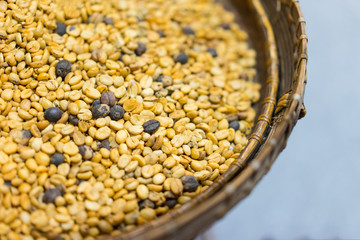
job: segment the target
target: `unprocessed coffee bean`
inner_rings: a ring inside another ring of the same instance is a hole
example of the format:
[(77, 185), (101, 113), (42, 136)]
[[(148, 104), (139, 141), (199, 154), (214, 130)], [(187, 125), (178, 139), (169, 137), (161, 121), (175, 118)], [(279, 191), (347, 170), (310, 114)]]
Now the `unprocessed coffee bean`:
[(79, 145), (79, 152), (84, 160), (91, 160), (94, 155), (93, 149), (89, 146), (85, 145), (81, 145), (80, 147)]
[(25, 138), (23, 139), (27, 138), (31, 138), (32, 136), (31, 132), (28, 130), (22, 130), (22, 138)]
[(96, 13), (91, 14), (88, 18), (88, 23), (98, 24), (104, 21), (104, 17), (103, 14), (95, 12)]
[(167, 87), (172, 85), (173, 83), (173, 79), (172, 77), (168, 75), (164, 75), (162, 80), (163, 86), (163, 87)]
[(45, 119), (49, 121), (50, 122), (54, 122), (54, 123), (58, 121), (61, 117), (63, 113), (60, 108), (56, 107), (51, 107), (47, 109), (46, 109), (44, 113), (44, 115)]
[(186, 192), (195, 192), (197, 189), (199, 185), (199, 184), (196, 178), (192, 175), (186, 175), (182, 177), (181, 176), (181, 180), (183, 184), (183, 191)]
[(113, 19), (109, 18), (110, 17), (105, 17), (104, 19), (104, 23), (108, 25), (114, 25)]
[(92, 116), (95, 118), (102, 118), (106, 117), (109, 113), (110, 111), (110, 107), (106, 104), (99, 104), (101, 105), (96, 105), (92, 107)]
[(69, 115), (68, 119), (70, 123), (74, 125), (74, 126), (78, 126), (79, 120), (76, 115)]
[(109, 115), (112, 120), (117, 121), (123, 118), (123, 117), (125, 113), (124, 108), (119, 105), (115, 105), (110, 109), (110, 113)]
[(101, 148), (105, 148), (109, 150), (111, 150), (109, 139), (104, 139), (106, 140), (101, 141), (101, 143), (99, 147)]
[(139, 202), (139, 206), (140, 210), (144, 208), (155, 208), (155, 206), (154, 202), (153, 202), (148, 199), (144, 199), (146, 200), (143, 200)]
[(160, 122), (158, 120), (152, 119), (153, 120), (149, 120), (143, 124), (144, 132), (150, 133), (154, 133), (160, 126)]
[(157, 30), (158, 35), (159, 33), (160, 38), (164, 38), (165, 36), (164, 31), (162, 30)]
[(135, 50), (135, 54), (138, 56), (140, 56), (146, 52), (146, 45), (143, 43), (138, 43), (138, 45), (136, 49)]
[(50, 188), (46, 190), (43, 196), (43, 202), (46, 203), (55, 203), (56, 198), (62, 195), (59, 189), (57, 188)]
[(161, 74), (161, 75), (158, 76), (156, 80), (156, 82), (163, 82), (164, 77), (165, 76)]
[(234, 120), (236, 121), (231, 121), (229, 124), (229, 128), (233, 128), (235, 131), (239, 129), (240, 125), (238, 121)]
[(182, 64), (186, 64), (188, 62), (188, 58), (187, 54), (183, 53), (180, 53), (180, 54), (176, 56), (176, 61), (181, 63)]
[(50, 163), (53, 164), (57, 166), (63, 163), (64, 163), (65, 159), (63, 154), (59, 153), (57, 153), (53, 154), (50, 158)]
[(56, 33), (61, 36), (63, 36), (66, 32), (66, 25), (64, 23), (59, 22), (55, 24), (58, 26), (57, 27), (56, 29)]
[(230, 28), (230, 24), (228, 23), (222, 23), (221, 26), (224, 30), (229, 30)]
[(184, 34), (189, 35), (195, 35), (195, 32), (191, 27), (187, 26), (182, 29), (182, 30)]
[(177, 200), (175, 199), (166, 199), (165, 203), (164, 201), (164, 206), (168, 206), (171, 210), (177, 203)]
[(62, 77), (64, 79), (67, 75), (67, 74), (71, 72), (71, 63), (67, 60), (60, 60), (57, 64), (55, 68), (55, 72), (57, 77)]
[(102, 104), (101, 103), (100, 99), (97, 99), (93, 101), (92, 106), (98, 105)]
[(212, 57), (217, 57), (218, 55), (216, 49), (212, 48), (208, 48), (207, 50), (208, 54), (209, 52)]
[(100, 100), (101, 104), (106, 104), (110, 106), (110, 107), (114, 106), (116, 102), (116, 98), (114, 94), (112, 92), (108, 91), (109, 92), (105, 92), (101, 94), (101, 96)]
[(166, 191), (164, 194), (165, 198), (168, 199), (174, 199), (178, 197), (174, 194), (174, 193), (170, 191)]

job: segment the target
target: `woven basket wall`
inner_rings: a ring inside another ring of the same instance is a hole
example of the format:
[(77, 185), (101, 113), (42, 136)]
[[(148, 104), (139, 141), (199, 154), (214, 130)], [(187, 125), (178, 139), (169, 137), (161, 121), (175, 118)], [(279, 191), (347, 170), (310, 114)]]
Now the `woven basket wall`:
[(164, 239), (191, 239), (209, 227), (217, 220), (222, 217), (236, 204), (247, 196), (258, 182), (268, 171), (278, 155), (285, 147), (289, 136), (298, 119), (304, 116), (306, 112), (303, 105), (304, 89), (306, 81), (307, 47), (307, 38), (305, 30), (305, 22), (297, 0), (226, 0), (221, 2), (229, 10), (233, 11), (238, 17), (238, 23), (249, 32), (251, 46), (256, 49), (258, 54), (257, 58), (257, 81), (261, 82), (263, 86), (262, 96), (263, 102), (257, 107), (258, 113), (258, 120), (249, 141), (248, 145), (242, 153), (237, 163), (231, 166), (227, 172), (208, 189), (197, 197), (179, 208), (171, 211), (147, 224), (138, 227), (131, 231), (116, 237), (105, 239), (132, 239), (141, 240)]

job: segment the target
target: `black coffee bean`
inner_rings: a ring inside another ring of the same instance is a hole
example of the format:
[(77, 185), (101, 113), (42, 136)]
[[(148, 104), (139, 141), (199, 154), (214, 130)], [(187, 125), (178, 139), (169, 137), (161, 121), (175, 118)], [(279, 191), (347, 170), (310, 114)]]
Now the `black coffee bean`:
[(149, 120), (143, 124), (144, 131), (148, 133), (154, 133), (160, 126), (160, 122), (158, 120), (152, 119), (153, 120)]
[(158, 35), (159, 33), (160, 38), (164, 38), (165, 36), (164, 31), (162, 30), (157, 30)]
[(181, 54), (177, 55), (175, 60), (178, 62), (180, 62), (182, 64), (186, 64), (188, 62), (188, 58), (187, 54), (183, 53), (179, 53)]
[(78, 126), (79, 120), (76, 115), (69, 115), (68, 119), (70, 123), (74, 125), (74, 126)]
[(177, 204), (177, 200), (175, 199), (166, 199), (166, 202), (165, 200), (164, 205), (169, 207), (171, 209)]
[(222, 23), (221, 26), (223, 29), (228, 30), (230, 29), (230, 24), (228, 23)]
[(236, 121), (231, 121), (229, 124), (229, 128), (233, 128), (235, 131), (239, 129), (240, 127), (240, 126), (239, 122), (235, 120)]
[(60, 236), (56, 236), (54, 240), (66, 240), (64, 238)]
[(98, 105), (102, 104), (101, 103), (100, 99), (97, 99), (93, 101), (92, 106)]
[(177, 197), (174, 193), (170, 191), (166, 191), (164, 194), (165, 198), (168, 199), (175, 199)]
[(184, 34), (189, 35), (195, 35), (195, 32), (191, 27), (187, 26), (185, 28), (184, 26), (182, 30)]
[(4, 181), (5, 185), (11, 187), (12, 185), (11, 181)]
[(60, 108), (56, 107), (51, 107), (47, 109), (46, 109), (44, 113), (44, 115), (45, 119), (49, 121), (50, 122), (54, 122), (54, 123), (58, 121), (61, 117), (63, 113)]
[(165, 76), (161, 74), (161, 76), (160, 74), (156, 80), (156, 82), (163, 82), (164, 77)]
[(63, 154), (59, 153), (57, 153), (53, 154), (50, 158), (50, 163), (53, 164), (57, 166), (63, 163), (64, 163), (65, 159)]
[(43, 202), (46, 203), (55, 203), (56, 198), (62, 195), (59, 189), (57, 188), (50, 188), (46, 190), (43, 196)]
[(22, 137), (25, 138), (31, 138), (32, 136), (31, 132), (28, 130), (22, 130)]
[(151, 201), (148, 199), (144, 199), (146, 200), (143, 200), (139, 202), (139, 206), (140, 210), (144, 208), (150, 208), (154, 209), (155, 208), (155, 204)]
[(104, 19), (104, 23), (108, 25), (114, 25), (113, 19), (109, 18), (110, 17), (105, 17)]
[(93, 118), (102, 118), (106, 117), (109, 113), (110, 111), (110, 107), (108, 105), (104, 104), (98, 104), (100, 105), (96, 105), (92, 107), (92, 114)]
[(101, 104), (106, 104), (110, 106), (110, 107), (115, 105), (116, 101), (116, 97), (115, 96), (112, 92), (108, 91), (109, 92), (105, 92), (101, 94), (101, 96), (100, 100)]
[(71, 72), (71, 63), (67, 60), (60, 60), (57, 64), (55, 68), (55, 72), (57, 77), (59, 77), (59, 76), (63, 78), (64, 78), (68, 75), (67, 74)]
[(59, 22), (55, 24), (58, 26), (57, 27), (56, 29), (56, 33), (61, 36), (63, 36), (66, 32), (66, 25), (64, 23)]
[(109, 150), (111, 150), (109, 139), (104, 139), (106, 140), (101, 141), (100, 148), (105, 148)]
[(147, 49), (145, 44), (143, 43), (138, 43), (138, 45), (136, 49), (135, 48), (135, 53), (138, 57), (139, 56), (143, 55), (146, 51), (146, 49)]
[(184, 188), (183, 192), (195, 192), (197, 189), (199, 185), (199, 184), (196, 178), (192, 175), (186, 175), (182, 177), (181, 176), (181, 180), (183, 184)]
[(212, 48), (208, 48), (207, 50), (208, 54), (209, 52), (212, 57), (217, 57), (218, 55), (216, 49)]
[(109, 115), (112, 120), (117, 121), (123, 118), (123, 117), (125, 113), (124, 108), (119, 105), (115, 105), (110, 109), (110, 113)]
[(125, 53), (121, 53), (119, 59), (117, 60), (122, 61), (124, 54)]
[(94, 154), (94, 153), (93, 149), (89, 146), (85, 145), (81, 145), (80, 147), (79, 145), (79, 152), (84, 160), (91, 160), (93, 158)]

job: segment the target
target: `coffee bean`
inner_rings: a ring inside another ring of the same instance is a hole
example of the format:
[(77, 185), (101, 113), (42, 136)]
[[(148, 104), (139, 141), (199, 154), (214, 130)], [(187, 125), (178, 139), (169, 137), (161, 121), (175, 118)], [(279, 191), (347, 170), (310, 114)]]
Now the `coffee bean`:
[(230, 24), (228, 23), (222, 23), (221, 26), (224, 30), (229, 30), (230, 28)]
[(66, 32), (66, 25), (64, 23), (58, 22), (56, 24), (57, 28), (56, 29), (56, 33), (61, 36), (63, 36)]
[(158, 35), (159, 33), (160, 38), (164, 38), (165, 36), (164, 31), (162, 30), (157, 30)]
[(153, 120), (149, 120), (143, 124), (144, 131), (148, 133), (154, 133), (160, 126), (160, 122), (158, 120), (152, 119)]
[(196, 178), (192, 175), (186, 175), (182, 177), (181, 176), (181, 180), (183, 184), (183, 191), (186, 192), (195, 192), (197, 189), (199, 185), (199, 184)]
[(182, 30), (184, 34), (189, 35), (195, 35), (195, 32), (191, 27), (187, 26), (185, 28), (184, 26)]
[(80, 147), (79, 145), (79, 152), (84, 160), (91, 160), (93, 158), (94, 154), (94, 153), (93, 149), (89, 146), (85, 145), (81, 145)]
[(180, 53), (180, 54), (176, 56), (176, 61), (181, 63), (182, 64), (186, 64), (188, 62), (188, 58), (187, 54), (183, 53)]
[(51, 107), (47, 109), (46, 109), (44, 113), (44, 115), (45, 119), (49, 121), (50, 122), (57, 122), (61, 117), (63, 113), (60, 109), (61, 108), (55, 107)]
[(236, 121), (231, 121), (229, 124), (229, 128), (233, 128), (235, 131), (239, 129), (240, 125), (238, 121), (234, 120)]
[(101, 103), (100, 99), (97, 99), (93, 101), (92, 106), (98, 105), (102, 104)]
[(22, 138), (25, 139), (33, 137), (32, 136), (31, 132), (28, 130), (22, 130)]
[(50, 188), (46, 190), (43, 196), (43, 202), (46, 203), (55, 203), (56, 198), (62, 195), (59, 189), (55, 188)]
[(100, 148), (105, 148), (109, 150), (111, 150), (109, 139), (104, 139), (106, 140), (101, 141), (100, 146)]
[(168, 206), (171, 210), (177, 203), (177, 200), (175, 199), (166, 199), (165, 203), (164, 201), (164, 206)]
[(105, 24), (110, 25), (114, 25), (113, 19), (109, 18), (110, 17), (105, 17), (103, 21), (104, 21)]
[(119, 105), (115, 105), (110, 109), (110, 113), (109, 115), (112, 120), (117, 121), (123, 118), (123, 117), (125, 113), (124, 108)]
[(110, 107), (114, 106), (116, 102), (116, 98), (114, 94), (112, 92), (108, 91), (109, 92), (105, 92), (101, 94), (101, 96), (100, 100), (101, 104), (106, 104), (110, 106)]
[(53, 164), (57, 166), (63, 163), (64, 163), (65, 159), (63, 154), (59, 153), (57, 153), (53, 154), (50, 158), (50, 163)]
[(136, 49), (135, 50), (135, 54), (138, 56), (140, 56), (146, 52), (146, 48), (147, 49), (145, 44), (143, 43), (138, 43), (138, 45)]
[(212, 57), (217, 57), (218, 55), (216, 49), (212, 48), (208, 48), (207, 50), (208, 54), (209, 52)]
[(143, 200), (139, 202), (139, 206), (140, 210), (144, 208), (155, 208), (155, 204), (151, 201), (148, 199), (144, 199), (146, 200)]
[(78, 126), (79, 120), (76, 115), (69, 115), (68, 119), (70, 123), (74, 125), (74, 126)]
[(95, 118), (102, 118), (106, 117), (109, 113), (110, 111), (110, 107), (108, 105), (104, 104), (98, 104), (100, 105), (96, 105), (92, 107), (92, 116)]
[(67, 75), (67, 74), (71, 72), (71, 63), (67, 60), (60, 60), (57, 64), (55, 68), (55, 72), (57, 77), (62, 77), (64, 79)]

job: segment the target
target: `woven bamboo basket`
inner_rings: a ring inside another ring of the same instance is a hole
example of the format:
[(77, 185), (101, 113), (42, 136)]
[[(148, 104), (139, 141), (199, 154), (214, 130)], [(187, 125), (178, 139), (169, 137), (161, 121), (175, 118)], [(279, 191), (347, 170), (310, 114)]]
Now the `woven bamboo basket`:
[(249, 142), (236, 163), (231, 166), (228, 171), (209, 188), (198, 196), (181, 207), (173, 210), (149, 223), (136, 228), (119, 236), (104, 239), (130, 239), (141, 240), (164, 239), (191, 239), (209, 227), (217, 220), (224, 216), (232, 207), (247, 196), (259, 181), (269, 170), (278, 155), (285, 147), (290, 134), (298, 119), (302, 118), (306, 112), (303, 101), (306, 78), (307, 52), (307, 36), (305, 30), (305, 22), (297, 0), (219, 0), (228, 10), (233, 11), (237, 17), (237, 22), (250, 34), (249, 43), (257, 52), (257, 73), (256, 80), (263, 84), (262, 101), (257, 107), (257, 122), (253, 132), (249, 137)]

